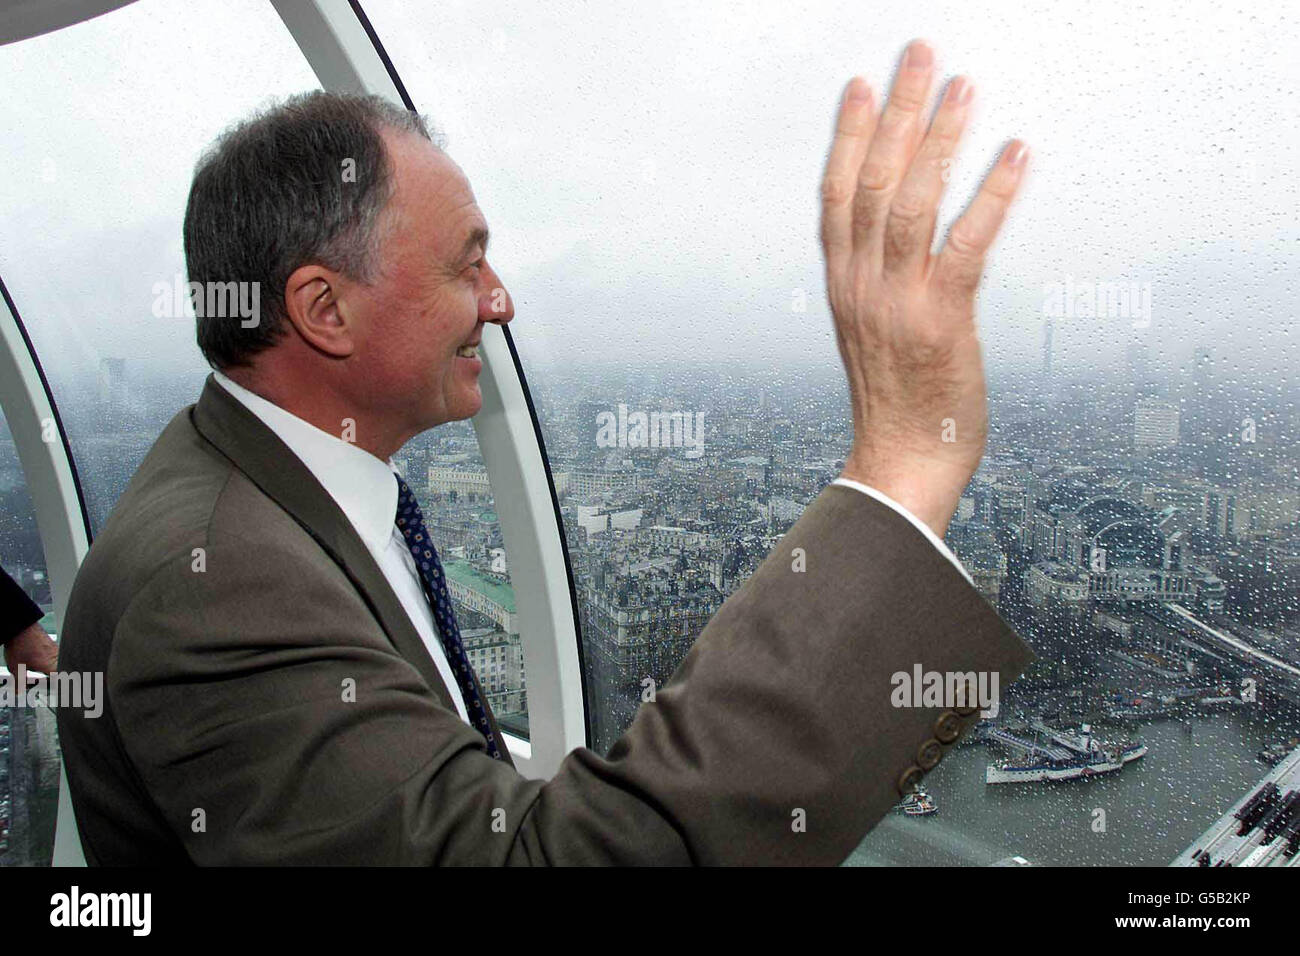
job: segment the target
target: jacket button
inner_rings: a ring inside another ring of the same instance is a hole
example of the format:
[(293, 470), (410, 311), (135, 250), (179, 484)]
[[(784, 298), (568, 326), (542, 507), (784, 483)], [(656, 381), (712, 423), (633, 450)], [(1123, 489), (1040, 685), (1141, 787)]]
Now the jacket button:
[(961, 720), (956, 712), (950, 710), (941, 714), (935, 724), (934, 735), (941, 743), (952, 743), (960, 734), (962, 726)]
[(898, 791), (901, 795), (905, 796), (913, 791), (919, 784), (924, 775), (923, 771), (920, 767), (913, 765), (903, 772), (898, 781), (897, 786)]
[(922, 769), (928, 771), (940, 762), (943, 755), (943, 747), (937, 739), (930, 739), (921, 745), (917, 755), (916, 762)]
[(976, 712), (980, 709), (978, 704), (972, 706), (958, 705), (954, 707), (955, 712), (962, 717), (968, 716)]

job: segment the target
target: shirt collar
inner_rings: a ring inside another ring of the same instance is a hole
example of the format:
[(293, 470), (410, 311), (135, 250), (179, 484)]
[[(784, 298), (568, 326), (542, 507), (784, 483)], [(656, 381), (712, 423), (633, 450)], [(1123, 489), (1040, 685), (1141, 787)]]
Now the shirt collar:
[(217, 370), (212, 375), (217, 382), (277, 435), (313, 474), (338, 505), (370, 551), (376, 555), (385, 548), (394, 530), (399, 488), (393, 474), (400, 472), (392, 460), (385, 462), (361, 448), (318, 428), (238, 384)]

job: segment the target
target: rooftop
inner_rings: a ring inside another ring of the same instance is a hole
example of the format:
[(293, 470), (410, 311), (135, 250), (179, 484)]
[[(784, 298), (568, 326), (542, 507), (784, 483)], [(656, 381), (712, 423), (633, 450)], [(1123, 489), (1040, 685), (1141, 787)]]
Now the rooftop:
[(464, 560), (452, 560), (444, 563), (443, 567), (449, 581), (453, 581), (481, 594), (511, 613), (515, 613), (516, 609), (513, 588), (479, 572)]

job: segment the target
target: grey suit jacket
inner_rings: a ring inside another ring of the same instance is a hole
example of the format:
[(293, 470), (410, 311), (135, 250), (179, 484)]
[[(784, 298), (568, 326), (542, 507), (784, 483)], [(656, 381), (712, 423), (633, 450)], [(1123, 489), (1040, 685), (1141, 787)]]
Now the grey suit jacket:
[[(145, 458), (78, 573), (61, 638), (61, 670), (104, 672), (107, 702), (100, 718), (60, 709), (58, 730), (87, 861), (102, 864), (838, 864), (976, 717), (971, 710), (893, 707), (891, 675), (902, 670), (997, 671), (1005, 688), (1033, 656), (946, 559), (897, 513), (854, 490), (833, 486), (821, 493), (747, 584), (723, 605), (678, 670), (605, 757), (581, 747), (568, 755), (551, 781), (524, 780), (509, 763), (488, 758), (481, 735), (461, 721), (423, 643), (369, 552), (329, 495), (273, 432), (209, 378), (198, 403), (177, 414)], [(792, 569), (795, 548), (805, 550), (806, 571)]]

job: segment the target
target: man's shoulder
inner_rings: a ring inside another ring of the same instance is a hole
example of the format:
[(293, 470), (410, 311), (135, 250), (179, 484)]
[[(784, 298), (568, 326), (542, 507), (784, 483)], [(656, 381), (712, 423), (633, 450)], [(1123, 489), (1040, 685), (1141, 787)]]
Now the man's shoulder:
[(201, 571), (214, 553), (232, 554), (275, 551), (302, 557), (320, 557), (319, 548), (293, 518), (198, 432), (192, 422), (192, 406), (177, 414), (147, 453), (81, 565), (70, 601), (63, 635), (79, 640), (86, 632), (108, 636), (133, 599), (169, 571), (185, 575)]

